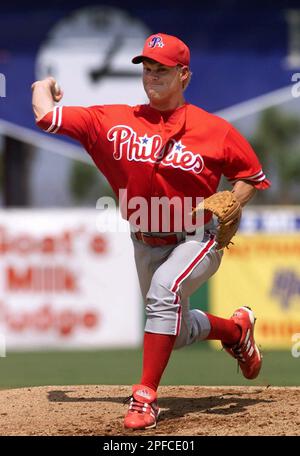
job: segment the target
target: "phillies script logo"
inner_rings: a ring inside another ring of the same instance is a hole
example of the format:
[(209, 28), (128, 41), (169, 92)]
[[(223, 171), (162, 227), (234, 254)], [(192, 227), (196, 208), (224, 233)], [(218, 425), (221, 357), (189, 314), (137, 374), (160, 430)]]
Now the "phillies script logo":
[(163, 47), (164, 45), (162, 38), (160, 36), (156, 36), (151, 39), (151, 40), (148, 44), (148, 46), (152, 48), (159, 47)]
[(118, 125), (111, 128), (107, 134), (107, 139), (114, 143), (114, 151), (113, 156), (116, 160), (120, 160), (124, 156), (129, 161), (136, 161), (156, 163), (160, 163), (165, 166), (170, 166), (174, 168), (179, 168), (185, 171), (192, 171), (198, 175), (203, 170), (204, 164), (203, 160), (200, 154), (195, 154), (190, 151), (184, 151), (185, 147), (182, 142), (171, 139), (162, 147), (163, 142), (161, 136), (155, 135), (148, 137), (146, 133), (143, 137), (137, 138), (136, 132), (131, 128), (125, 125)]

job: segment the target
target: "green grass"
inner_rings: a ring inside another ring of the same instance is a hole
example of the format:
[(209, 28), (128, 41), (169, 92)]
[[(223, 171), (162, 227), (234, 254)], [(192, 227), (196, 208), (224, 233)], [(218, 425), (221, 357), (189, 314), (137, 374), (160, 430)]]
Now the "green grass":
[[(74, 351), (26, 353), (8, 353), (6, 358), (0, 358), (0, 388), (13, 388), (27, 386), (91, 384), (131, 384), (139, 381), (142, 361), (142, 350), (130, 350)], [(262, 372), (256, 380), (250, 382), (244, 379), (241, 373), (237, 374), (237, 363), (223, 351), (214, 351), (206, 346), (194, 345), (173, 353), (160, 385), (261, 385), (284, 386), (300, 386), (300, 358), (293, 358), (289, 351), (265, 352)]]

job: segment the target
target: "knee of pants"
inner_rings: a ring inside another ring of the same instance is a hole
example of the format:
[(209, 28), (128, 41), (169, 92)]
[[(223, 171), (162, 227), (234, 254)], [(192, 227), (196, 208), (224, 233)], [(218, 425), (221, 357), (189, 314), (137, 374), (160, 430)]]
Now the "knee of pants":
[(178, 307), (179, 298), (175, 292), (171, 291), (171, 287), (166, 284), (153, 282), (147, 294), (146, 299), (146, 312), (147, 316), (152, 316), (155, 314), (163, 312), (170, 312), (174, 311), (174, 314), (176, 314)]

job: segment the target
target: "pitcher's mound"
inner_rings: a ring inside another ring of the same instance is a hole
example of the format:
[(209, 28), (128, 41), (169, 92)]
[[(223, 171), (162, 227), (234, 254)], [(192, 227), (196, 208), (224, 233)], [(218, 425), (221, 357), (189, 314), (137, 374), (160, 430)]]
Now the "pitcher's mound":
[(300, 418), (299, 413), (300, 387), (238, 387), (169, 386), (159, 388), (159, 404), (162, 410), (157, 428), (147, 431), (131, 431), (123, 429), (123, 418), (128, 406), (123, 406), (123, 402), (131, 393), (131, 386), (56, 386), (25, 388), (0, 391), (0, 423), (1, 435), (112, 435), (170, 435), (174, 436), (221, 435), (300, 435)]

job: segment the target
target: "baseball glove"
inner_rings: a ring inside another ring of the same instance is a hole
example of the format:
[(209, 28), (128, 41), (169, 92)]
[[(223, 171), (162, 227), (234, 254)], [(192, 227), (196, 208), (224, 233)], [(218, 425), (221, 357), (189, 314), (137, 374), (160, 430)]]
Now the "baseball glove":
[(193, 209), (193, 213), (203, 210), (209, 211), (217, 217), (218, 222), (217, 237), (216, 237), (218, 249), (222, 249), (233, 243), (231, 241), (232, 237), (236, 234), (241, 217), (242, 210), (240, 204), (237, 200), (232, 192), (228, 191), (222, 191), (216, 193), (209, 197), (204, 199), (197, 207)]

